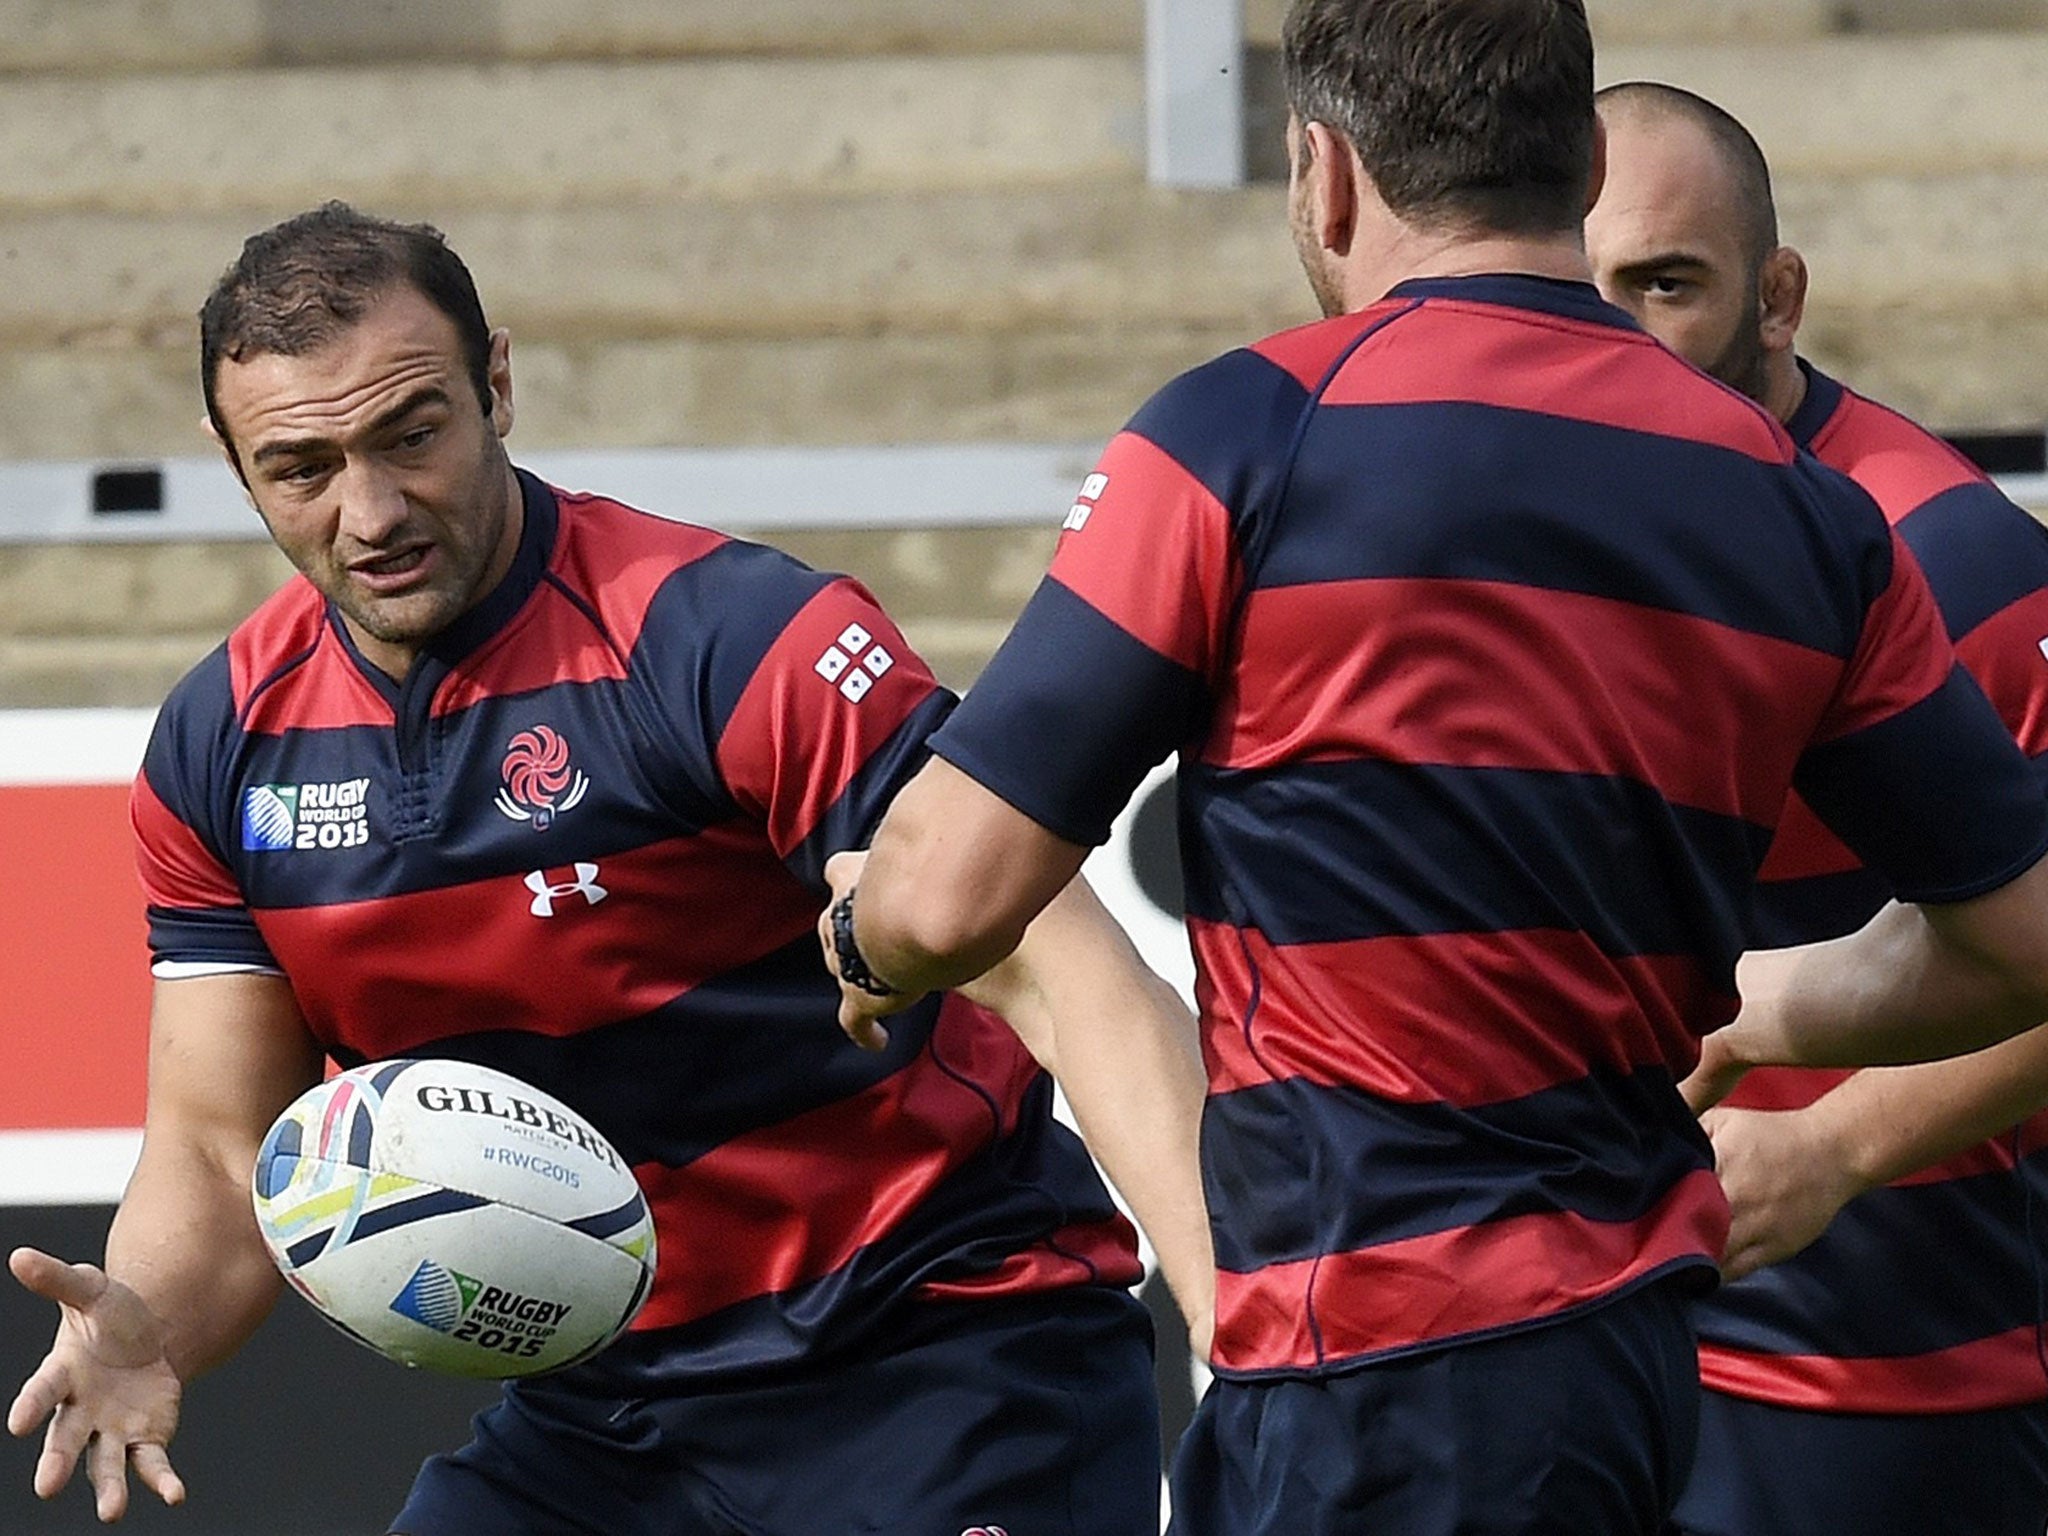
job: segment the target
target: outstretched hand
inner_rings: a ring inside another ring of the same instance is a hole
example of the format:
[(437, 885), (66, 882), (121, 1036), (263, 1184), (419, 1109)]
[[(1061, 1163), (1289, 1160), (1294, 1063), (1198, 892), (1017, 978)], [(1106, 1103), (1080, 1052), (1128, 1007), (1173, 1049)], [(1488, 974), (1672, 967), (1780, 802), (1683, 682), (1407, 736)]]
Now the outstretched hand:
[(131, 1464), (139, 1481), (169, 1506), (183, 1502), (186, 1487), (172, 1468), (166, 1449), (178, 1423), (182, 1384), (166, 1355), (163, 1326), (139, 1295), (92, 1264), (70, 1264), (26, 1246), (11, 1253), (8, 1268), (26, 1289), (59, 1305), (62, 1314), (52, 1348), (15, 1398), (6, 1419), (10, 1434), (26, 1438), (47, 1420), (48, 1430), (34, 1476), (35, 1493), (44, 1500), (55, 1496), (68, 1482), (82, 1455), (101, 1522), (120, 1520), (128, 1504), (127, 1470)]

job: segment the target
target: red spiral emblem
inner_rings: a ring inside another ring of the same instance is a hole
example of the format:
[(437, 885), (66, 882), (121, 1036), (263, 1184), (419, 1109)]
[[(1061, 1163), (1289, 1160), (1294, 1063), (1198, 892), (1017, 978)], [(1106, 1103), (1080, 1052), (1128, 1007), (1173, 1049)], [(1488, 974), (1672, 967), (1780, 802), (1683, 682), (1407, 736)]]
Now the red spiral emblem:
[(552, 808), (558, 795), (570, 784), (569, 747), (565, 740), (549, 726), (540, 725), (521, 732), (512, 739), (500, 769), (509, 796), (516, 804), (543, 810)]

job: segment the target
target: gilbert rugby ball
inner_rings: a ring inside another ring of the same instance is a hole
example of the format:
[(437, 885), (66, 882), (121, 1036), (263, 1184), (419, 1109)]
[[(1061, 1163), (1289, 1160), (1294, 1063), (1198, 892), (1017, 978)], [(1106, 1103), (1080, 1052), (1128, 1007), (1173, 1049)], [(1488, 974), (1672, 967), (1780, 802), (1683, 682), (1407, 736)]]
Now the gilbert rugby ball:
[(407, 1365), (468, 1377), (502, 1378), (550, 1371), (591, 1356), (625, 1329), (645, 1299), (656, 1267), (656, 1240), (650, 1212), (629, 1167), (604, 1137), (558, 1100), (504, 1073), (460, 1061), (393, 1059), (342, 1072), (302, 1095), (275, 1121), (260, 1148), (252, 1179), (256, 1218), (265, 1242), (285, 1279), (329, 1320), (367, 1346)]

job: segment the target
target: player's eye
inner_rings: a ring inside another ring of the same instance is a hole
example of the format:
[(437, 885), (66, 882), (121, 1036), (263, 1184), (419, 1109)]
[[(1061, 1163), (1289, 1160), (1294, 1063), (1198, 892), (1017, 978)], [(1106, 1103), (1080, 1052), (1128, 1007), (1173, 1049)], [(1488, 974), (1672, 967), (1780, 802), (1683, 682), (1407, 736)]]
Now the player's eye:
[(425, 446), (435, 437), (436, 429), (433, 425), (419, 425), (405, 432), (398, 440), (399, 448), (407, 450), (415, 450)]
[(1653, 297), (1666, 299), (1679, 297), (1689, 289), (1690, 285), (1682, 279), (1664, 274), (1657, 274), (1646, 278), (1642, 285), (1644, 291)]

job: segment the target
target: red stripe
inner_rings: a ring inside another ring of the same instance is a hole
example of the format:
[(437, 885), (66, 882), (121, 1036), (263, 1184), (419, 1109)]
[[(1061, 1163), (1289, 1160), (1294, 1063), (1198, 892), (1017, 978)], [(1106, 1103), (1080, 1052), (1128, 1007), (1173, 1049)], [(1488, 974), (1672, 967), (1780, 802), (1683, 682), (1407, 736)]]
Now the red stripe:
[[(608, 894), (596, 905), (573, 893), (555, 899), (551, 918), (533, 914), (534, 894), (519, 873), (459, 886), (349, 903), (256, 912), (257, 923), (277, 960), (291, 974), (308, 1023), (324, 1042), (344, 1041), (371, 1057), (389, 1056), (489, 1021), (492, 1027), (561, 1037), (653, 1010), (712, 977), (773, 951), (812, 929), (817, 899), (764, 855), (755, 831), (721, 826), (693, 837), (669, 840), (599, 859), (596, 882)], [(717, 899), (679, 904), (676, 890), (714, 891)], [(553, 867), (541, 872), (549, 883), (570, 884), (573, 871)]]
[(1051, 576), (1152, 650), (1201, 676), (1213, 670), (1239, 578), (1228, 511), (1201, 481), (1149, 440), (1127, 431), (1112, 439), (1097, 468), (1107, 481), (1081, 526), (1064, 532), (1049, 568)]
[(1861, 861), (1819, 817), (1795, 790), (1789, 794), (1771, 844), (1759, 872), (1759, 881), (1767, 883), (1849, 872), (1862, 868)]
[[(653, 1208), (661, 1256), (660, 1274), (635, 1328), (671, 1327), (763, 1295), (783, 1292), (834, 1273), (866, 1246), (886, 1237), (945, 1179), (1016, 1125), (1023, 1094), (1039, 1070), (1006, 1025), (956, 996), (946, 998), (929, 1050), (908, 1067), (862, 1093), (735, 1139), (678, 1169), (647, 1163), (634, 1169)], [(991, 1115), (989, 1098), (999, 1107), (1001, 1124)]]
[(1987, 477), (1956, 449), (1899, 414), (1846, 390), (1833, 418), (1815, 435), (1810, 449), (1823, 463), (1852, 477), (1878, 504), (1893, 525), (1935, 497), (1965, 484), (1984, 483)]
[(1120, 1214), (1104, 1222), (1068, 1226), (1024, 1250), (1008, 1257), (992, 1271), (962, 1279), (926, 1282), (917, 1289), (920, 1295), (934, 1299), (986, 1299), (994, 1296), (1033, 1293), (1081, 1284), (1100, 1283), (1127, 1287), (1143, 1279), (1143, 1267), (1138, 1258), (1136, 1229)]
[[(231, 634), (228, 644), (232, 693), (245, 730), (255, 734), (283, 734), (290, 731), (392, 725), (395, 718), (391, 707), (349, 655), (327, 621), (324, 599), (301, 577), (295, 577)], [(270, 678), (280, 664), (302, 655), (307, 658), (253, 700), (252, 692)]]
[(549, 570), (598, 613), (603, 633), (594, 632), (589, 619), (557, 589), (544, 585), (516, 618), (465, 663), (434, 700), (435, 715), (448, 715), (493, 697), (528, 692), (559, 683), (583, 683), (621, 677), (641, 634), (646, 614), (660, 586), (677, 571), (730, 542), (729, 535), (643, 513), (602, 498), (556, 490), (561, 532)]
[(1418, 312), (1394, 322), (1354, 351), (1324, 394), (1321, 403), (1340, 406), (1446, 402), (1482, 404), (1719, 446), (1767, 463), (1790, 463), (1796, 452), (1780, 424), (1764, 410), (1676, 360), (1645, 335), (1591, 322), (1460, 300), (1429, 299)]
[(1901, 1414), (1974, 1411), (2036, 1402), (2048, 1397), (2048, 1379), (2039, 1354), (2035, 1331), (2031, 1325), (1942, 1351), (1917, 1356), (1841, 1358), (1754, 1354), (1703, 1342), (1699, 1350), (1702, 1382), (1708, 1389), (1732, 1396), (1806, 1410)]
[(1415, 306), (1414, 299), (1383, 300), (1355, 313), (1296, 327), (1267, 338), (1249, 349), (1289, 373), (1305, 390), (1313, 391), (1323, 380), (1334, 362), (1362, 333), (1395, 314)]
[(1928, 697), (1945, 683), (1957, 663), (1934, 598), (1917, 563), (1895, 533), (1891, 539), (1893, 562), (1890, 584), (1869, 611), (1838, 700), (1814, 739), (1827, 742), (1884, 721)]
[(1654, 1210), (1634, 1222), (1600, 1223), (1562, 1212), (1528, 1215), (1265, 1268), (1246, 1275), (1221, 1271), (1218, 1280), (1215, 1364), (1221, 1369), (1245, 1372), (1305, 1368), (1533, 1322), (1594, 1301), (1670, 1262), (1718, 1255), (1726, 1239), (1727, 1207), (1714, 1174), (1700, 1170), (1678, 1182)]
[(130, 792), (129, 817), (136, 842), (135, 861), (146, 900), (152, 905), (174, 908), (232, 909), (243, 906), (243, 897), (234, 878), (196, 834), (157, 795), (144, 772), (137, 775)]
[(1257, 591), (1246, 604), (1241, 662), (1206, 757), (1234, 769), (1296, 761), (1356, 758), (1620, 775), (1656, 787), (1665, 799), (1769, 825), (1776, 819), (1801, 741), (1785, 724), (1789, 695), (1806, 719), (1819, 719), (1840, 680), (1843, 662), (1822, 652), (1700, 619), (1605, 598), (1497, 582), (1395, 578), (1320, 583)]
[(5, 998), (5, 1026), (0, 1028), (0, 1128), (132, 1127), (142, 1124), (150, 988), (146, 934), (133, 847), (123, 810), (130, 791), (119, 784), (6, 787), (0, 790), (0, 842), (21, 885), (6, 914), (5, 941), (0, 943), (0, 996)]
[(2032, 756), (2048, 752), (2048, 666), (2040, 646), (2048, 635), (2048, 588), (2035, 590), (1977, 625), (1956, 643), (1957, 657), (1976, 679), (2022, 748)]
[(776, 855), (785, 856), (808, 836), (872, 756), (937, 686), (931, 672), (869, 594), (856, 583), (842, 578), (823, 589), (789, 622), (753, 673), (720, 737), (717, 756), (721, 772), (739, 804), (763, 818)]
[[(1253, 931), (1191, 920), (1212, 1092), (1223, 1092), (1280, 1079), (1350, 1086), (1399, 1102), (1477, 1105), (1510, 1100), (1584, 1078), (1593, 1070), (1664, 1066), (1680, 1078), (1698, 1061), (1697, 1034), (1732, 1017), (1735, 999), (1713, 996), (1703, 985), (1697, 963), (1685, 957), (1607, 957), (1584, 935), (1560, 931), (1448, 934), (1278, 946)], [(1259, 1003), (1248, 1041), (1241, 1018), (1251, 987), (1246, 950), (1258, 969)]]

